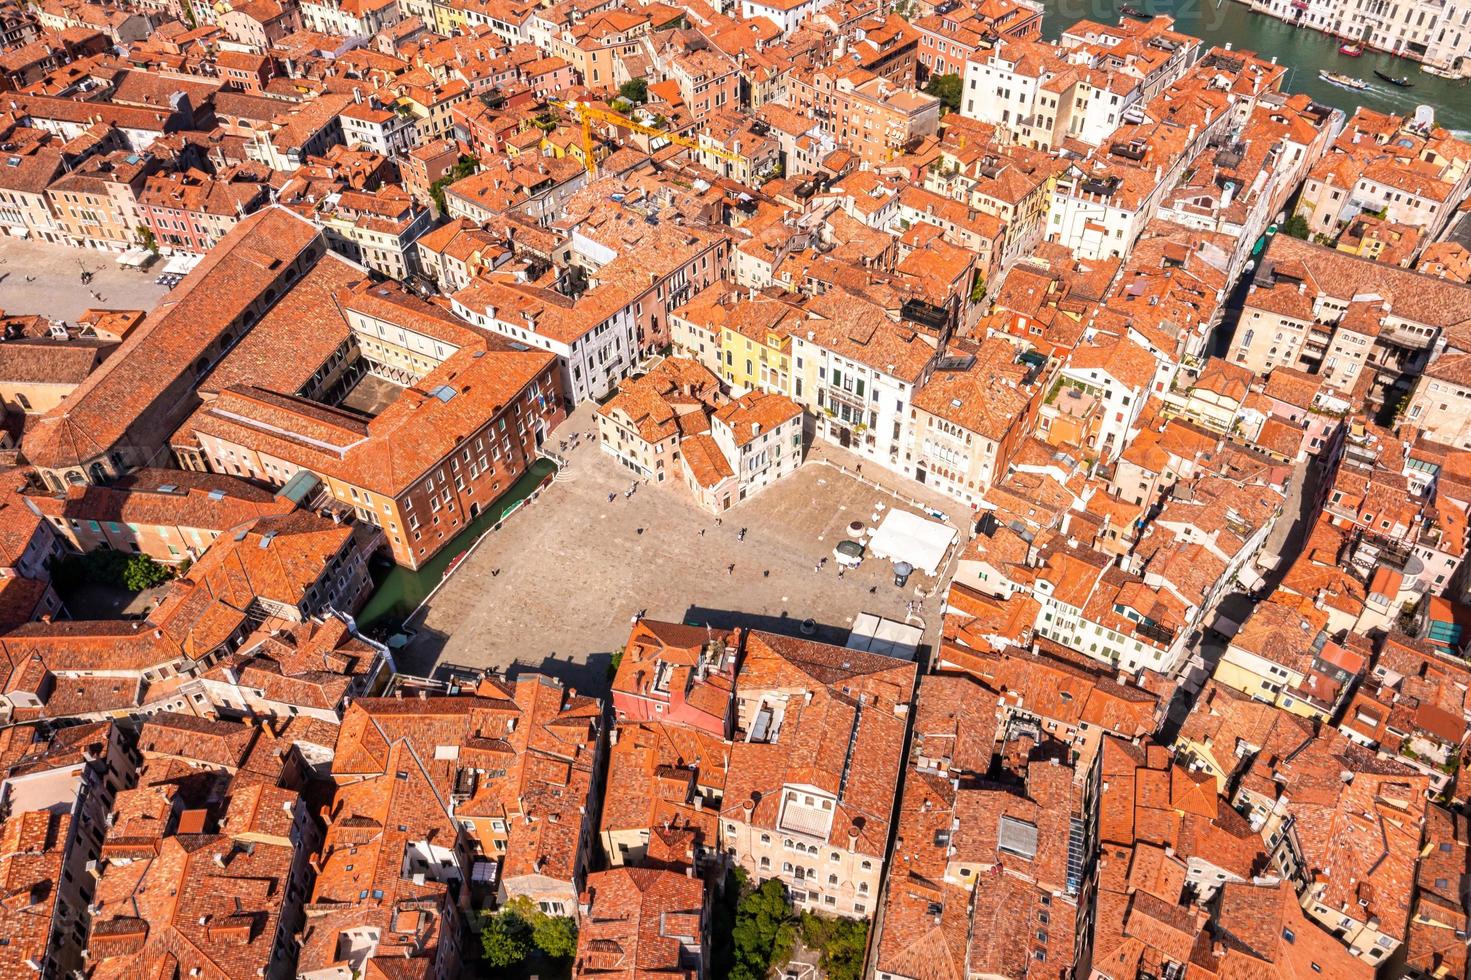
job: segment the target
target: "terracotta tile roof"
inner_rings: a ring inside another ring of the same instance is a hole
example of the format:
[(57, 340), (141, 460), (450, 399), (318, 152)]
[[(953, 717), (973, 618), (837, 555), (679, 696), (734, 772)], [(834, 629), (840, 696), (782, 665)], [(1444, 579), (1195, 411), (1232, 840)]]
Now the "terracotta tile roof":
[[(264, 824), (255, 815), (292, 807), (297, 794), (265, 784), (237, 782), (222, 815), (220, 833), (205, 832), (206, 821), (189, 822), (189, 811), (180, 816), (176, 833), (156, 833), (150, 846), (104, 856), (97, 882), (89, 947), (93, 975), (107, 978), (149, 975), (165, 961), (180, 974), (222, 979), (254, 976), (274, 961), (277, 928), (295, 853), (288, 822), (272, 815)], [(128, 822), (115, 819), (109, 838), (128, 831)]]
[(601, 831), (647, 830), (667, 824), (692, 830), (695, 844), (709, 849), (717, 847), (717, 808), (704, 806), (704, 798), (717, 799), (724, 791), (731, 744), (719, 736), (673, 724), (648, 722), (620, 724), (614, 731), (615, 740), (608, 751), (607, 788), (603, 803)]
[(875, 958), (877, 970), (918, 980), (962, 980), (966, 979), (971, 898), (968, 890), (946, 880), (949, 838), (952, 830), (956, 792), (947, 776), (912, 768), (906, 773), (903, 795), (899, 805), (897, 838), (885, 892), (881, 931), (877, 939)]
[(1269, 767), (1259, 756), (1255, 767), (1271, 773), (1274, 788), (1270, 797), (1284, 797), (1293, 818), (1309, 884), (1324, 904), (1357, 918), (1377, 917), (1387, 935), (1403, 937), (1409, 922), (1411, 891), (1420, 845), (1428, 776), (1392, 759), (1382, 758), (1343, 737), (1336, 729), (1327, 729), (1298, 752)]
[[(734, 670), (734, 633), (640, 618), (633, 626), (612, 685), (614, 693), (668, 701), (674, 696), (682, 696), (686, 704), (704, 713), (713, 724), (726, 725), (729, 716)], [(655, 688), (656, 679), (667, 669), (663, 692)]]
[(718, 397), (719, 383), (717, 378), (697, 362), (682, 357), (670, 357), (662, 360), (645, 375), (620, 381), (617, 394), (597, 408), (597, 414), (631, 425), (644, 441), (652, 444), (686, 433), (693, 434), (708, 428), (706, 414)]
[(923, 760), (948, 772), (981, 774), (988, 770), (994, 753), (997, 734), (997, 721), (993, 695), (976, 679), (963, 675), (930, 674), (922, 678), (912, 733), (912, 761)]
[(1311, 666), (1314, 640), (1326, 626), (1328, 617), (1309, 603), (1279, 601), (1274, 597), (1255, 606), (1250, 616), (1232, 640), (1232, 646), (1304, 674)]
[(807, 342), (909, 382), (916, 382), (935, 357), (935, 350), (911, 328), (891, 321), (878, 305), (842, 290), (827, 292), (811, 298), (806, 305), (808, 310), (819, 315), (820, 319), (803, 322)]
[(715, 440), (707, 434), (701, 433), (681, 441), (681, 459), (684, 466), (699, 485), (705, 488), (713, 488), (724, 480), (731, 478), (734, 474)]
[(1367, 980), (1375, 974), (1372, 966), (1354, 957), (1333, 936), (1305, 919), (1289, 881), (1275, 885), (1225, 884), (1216, 915), (1216, 937), (1226, 947), (1216, 974), (1224, 980), (1247, 980), (1251, 978), (1290, 980), (1322, 975), (1349, 980)]
[(1467, 964), (1467, 948), (1463, 938), (1467, 930), (1467, 913), (1463, 903), (1463, 887), (1471, 868), (1468, 864), (1468, 829), (1466, 816), (1434, 805), (1426, 809), (1425, 842), (1416, 875), (1416, 897), (1406, 943), (1406, 962), (1429, 976), (1443, 969), (1445, 976), (1464, 975)]
[(901, 706), (909, 702), (916, 668), (909, 662), (780, 635), (751, 631), (746, 636), (743, 661), (737, 676), (738, 698), (758, 697), (761, 691), (812, 691), (811, 701), (788, 701), (775, 742), (737, 741), (732, 751), (723, 810), (759, 827), (775, 828), (779, 817), (782, 786), (789, 784), (810, 784), (837, 798), (828, 840), (871, 854), (883, 854), (898, 780), (905, 725)]
[[(332, 766), (337, 777), (385, 772), (386, 759), (402, 744), (410, 745), (416, 760), (444, 800), (454, 795), (459, 772), (470, 752), (487, 752), (498, 764), (481, 767), (500, 774), (479, 779), (470, 798), (457, 806), (458, 813), (507, 819), (510, 836), (502, 870), (502, 880), (535, 873), (571, 882), (581, 846), (581, 811), (591, 791), (596, 733), (601, 717), (601, 704), (540, 675), (521, 675), (515, 682), (485, 681), (476, 696), (423, 698), (358, 698), (344, 715)], [(460, 747), (453, 760), (436, 751), (437, 747)]]
[(101, 340), (71, 339), (62, 342), (26, 338), (0, 341), (0, 381), (16, 384), (76, 385), (81, 383), (116, 348), (113, 343)]
[[(310, 620), (282, 629), (260, 631), (242, 645), (240, 652), (216, 662), (204, 676), (225, 681), (229, 672), (244, 686), (260, 691), (263, 698), (295, 706), (340, 711), (344, 697), (373, 669), (381, 655), (379, 650), (351, 632), (343, 620), (333, 615), (322, 620)], [(337, 732), (333, 726), (325, 744), (330, 745), (336, 742)]]
[(121, 523), (144, 526), (175, 526), (222, 532), (266, 515), (289, 512), (295, 505), (256, 485), (225, 475), (194, 471), (146, 468), (134, 471), (108, 485), (70, 486), (64, 499), (40, 495), (33, 499), (44, 514), (70, 520)]
[(578, 975), (606, 977), (610, 980), (639, 980), (646, 977), (694, 977), (698, 970), (705, 923), (704, 884), (700, 879), (665, 870), (622, 868), (590, 874), (582, 897), (583, 913), (580, 920), (577, 953), (573, 968)]
[[(365, 271), (333, 253), (324, 256), (257, 322), (200, 383), (198, 390), (205, 398), (237, 384), (251, 384), (287, 393), (302, 391), (313, 381), (313, 375), (351, 336), (335, 294), (367, 280)], [(293, 352), (291, 357), (280, 356), (287, 348)]]
[(325, 566), (347, 546), (355, 533), (353, 525), (341, 524), (308, 511), (298, 511), (258, 518), (248, 527), (216, 540), (160, 605), (154, 619), (165, 620), (176, 602), (187, 599), (189, 582), (210, 596), (243, 611), (257, 598), (290, 606), (299, 604), (307, 592), (327, 575)]
[[(204, 259), (104, 364), (84, 381), (63, 404), (36, 421), (26, 434), (22, 447), (27, 459), (40, 467), (77, 466), (110, 451), (130, 437), (144, 443), (161, 441), (164, 435), (156, 431), (176, 408), (167, 391), (193, 370), (234, 324), (244, 310), (281, 281), (288, 267), (319, 241), (317, 229), (284, 209), (271, 207), (241, 221)], [(152, 425), (153, 432), (134, 431)]]
[[(371, 284), (337, 296), (341, 307), (442, 339), (456, 349), (434, 369), (407, 388), (382, 412), (367, 422), (357, 414), (254, 385), (236, 384), (222, 391), (182, 425), (174, 441), (187, 443), (203, 435), (237, 443), (321, 474), (395, 498), (448, 456), (461, 442), (529, 392), (554, 361), (554, 355), (540, 350), (519, 350), (456, 319), (446, 311), (386, 284)], [(542, 398), (552, 398), (555, 392), (544, 387)]]
[[(326, 815), (327, 829), (301, 941), (298, 969), (305, 973), (337, 966), (355, 967), (367, 958), (412, 960), (415, 967), (435, 963), (446, 918), (456, 915), (446, 885), (433, 873), (406, 875), (404, 869), (426, 870), (427, 844), (456, 841), (458, 829), (422, 760), (408, 739), (398, 739), (382, 755), (383, 771), (337, 789)], [(345, 941), (349, 931), (372, 930), (366, 952), (355, 949), (360, 943)], [(468, 877), (469, 868), (452, 869), (461, 880)]]
[(32, 542), (40, 534), (41, 542), (48, 542), (49, 529), (41, 527), (45, 520), (31, 509), (17, 487), (13, 485), (0, 490), (0, 567), (14, 568), (23, 561)]
[(36, 971), (30, 964), (43, 964), (49, 960), (50, 936), (56, 902), (63, 889), (63, 865), (72, 824), (71, 813), (41, 810), (10, 814), (0, 825), (0, 928), (7, 941), (0, 949), (0, 975), (8, 979), (34, 976)]
[(734, 443), (737, 447), (743, 447), (759, 437), (801, 416), (803, 409), (785, 395), (761, 392), (750, 392), (733, 400), (715, 412), (714, 418), (729, 429)]
[[(938, 370), (914, 394), (913, 403), (915, 407), (998, 443), (1023, 416), (1032, 394), (1022, 383), (1028, 369), (1015, 360), (1016, 348), (1002, 340), (988, 339), (981, 349), (985, 352), (970, 369), (962, 371)], [(1009, 350), (1001, 352), (993, 345), (1001, 345)]]
[[(1375, 292), (1387, 302), (1395, 317), (1442, 329), (1458, 349), (1471, 349), (1471, 287), (1366, 259), (1285, 236), (1277, 236), (1266, 253), (1258, 279), (1288, 274), (1307, 283), (1307, 295), (1323, 294), (1344, 305), (1360, 294)], [(1297, 284), (1289, 279), (1264, 292), (1297, 294)], [(1255, 285), (1245, 302), (1248, 307), (1257, 306), (1262, 290)], [(1303, 319), (1313, 320), (1310, 309)]]

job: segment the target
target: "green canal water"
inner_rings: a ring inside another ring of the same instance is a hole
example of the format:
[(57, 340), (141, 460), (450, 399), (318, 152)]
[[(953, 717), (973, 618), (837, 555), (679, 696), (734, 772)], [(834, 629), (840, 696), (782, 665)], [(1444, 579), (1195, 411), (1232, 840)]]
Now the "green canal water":
[[(1318, 102), (1342, 109), (1349, 117), (1360, 104), (1381, 112), (1411, 115), (1419, 104), (1433, 106), (1439, 124), (1462, 135), (1471, 132), (1471, 86), (1467, 82), (1446, 80), (1419, 71), (1419, 63), (1369, 51), (1354, 59), (1337, 53), (1341, 40), (1312, 30), (1296, 28), (1275, 18), (1252, 12), (1245, 4), (1228, 0), (1045, 0), (1044, 35), (1054, 40), (1064, 29), (1082, 18), (1116, 23), (1120, 6), (1131, 5), (1148, 13), (1173, 15), (1178, 31), (1202, 38), (1209, 45), (1226, 45), (1254, 52), (1265, 58), (1275, 57), (1291, 71), (1283, 87), (1292, 92), (1306, 92)], [(1362, 91), (1344, 90), (1318, 78), (1320, 68), (1363, 79), (1370, 87)], [(1372, 74), (1376, 68), (1396, 77), (1409, 76), (1414, 88), (1404, 89), (1387, 84)]]
[(395, 627), (412, 613), (442, 579), (450, 562), (470, 548), (480, 537), (512, 512), (542, 484), (558, 468), (549, 460), (539, 457), (520, 478), (420, 569), (413, 571), (394, 564), (379, 580), (375, 591), (356, 618), (359, 628), (366, 630), (380, 623)]

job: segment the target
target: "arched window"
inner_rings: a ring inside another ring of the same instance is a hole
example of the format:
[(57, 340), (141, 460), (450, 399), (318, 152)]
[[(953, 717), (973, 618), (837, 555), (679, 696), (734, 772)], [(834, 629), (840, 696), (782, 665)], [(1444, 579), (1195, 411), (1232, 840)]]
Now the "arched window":
[(91, 482), (95, 484), (101, 484), (106, 482), (108, 478), (107, 471), (102, 462), (98, 461), (90, 465), (89, 472), (91, 478)]

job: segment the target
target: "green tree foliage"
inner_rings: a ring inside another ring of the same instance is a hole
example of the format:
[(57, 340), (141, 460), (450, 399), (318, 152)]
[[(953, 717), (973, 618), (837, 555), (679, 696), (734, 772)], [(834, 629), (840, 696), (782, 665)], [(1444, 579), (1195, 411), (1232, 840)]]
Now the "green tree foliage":
[(956, 74), (933, 75), (924, 89), (927, 93), (940, 99), (945, 109), (952, 112), (957, 111), (960, 107), (963, 85), (961, 77)]
[(569, 959), (575, 955), (577, 947), (577, 929), (575, 920), (569, 917), (554, 916), (542, 914), (533, 926), (533, 941), (536, 947), (549, 957), (560, 960)]
[(732, 961), (729, 975), (732, 980), (763, 980), (773, 964), (784, 963), (790, 955), (796, 935), (797, 922), (787, 898), (784, 887), (778, 879), (770, 879), (754, 890), (747, 892), (738, 903), (732, 937)]
[(100, 585), (130, 590), (135, 592), (161, 584), (174, 576), (174, 570), (142, 554), (131, 555), (109, 549), (98, 549), (82, 555), (68, 555), (51, 562), (52, 579), (56, 588), (64, 593), (86, 584)]
[(985, 295), (987, 283), (980, 270), (977, 270), (974, 276), (970, 297), (970, 302), (979, 302)]
[(475, 173), (478, 167), (478, 158), (472, 155), (463, 155), (448, 172), (430, 185), (430, 194), (439, 213), (443, 214), (445, 210), (444, 189), (448, 186)]
[(821, 951), (820, 965), (828, 980), (861, 980), (868, 937), (868, 925), (867, 921), (824, 917), (805, 911), (801, 918), (801, 935), (804, 946)]
[(520, 914), (517, 909), (507, 906), (484, 920), (481, 935), (483, 954), (486, 961), (494, 967), (508, 967), (522, 962), (532, 950), (532, 927)]
[(1281, 230), (1292, 237), (1305, 240), (1309, 237), (1310, 229), (1306, 218), (1300, 214), (1294, 214), (1286, 221)]
[(514, 966), (524, 961), (535, 949), (551, 959), (562, 960), (569, 959), (576, 953), (577, 933), (575, 919), (545, 914), (524, 896), (508, 902), (495, 913), (482, 919), (481, 934), (482, 949), (486, 963), (499, 968)]
[(629, 79), (619, 86), (618, 92), (621, 97), (634, 104), (642, 104), (648, 101), (648, 85), (646, 79), (641, 77)]
[(122, 572), (122, 583), (126, 589), (137, 592), (160, 585), (171, 578), (173, 573), (170, 569), (144, 554), (135, 554), (129, 558)]

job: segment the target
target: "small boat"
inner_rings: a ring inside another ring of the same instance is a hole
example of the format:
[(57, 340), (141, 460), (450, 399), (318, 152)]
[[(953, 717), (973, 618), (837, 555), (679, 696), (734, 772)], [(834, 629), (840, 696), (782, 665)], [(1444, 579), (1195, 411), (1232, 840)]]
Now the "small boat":
[(1388, 83), (1398, 87), (1407, 88), (1413, 87), (1413, 82), (1406, 76), (1393, 76), (1376, 68), (1373, 73), (1380, 79)]
[(1428, 65), (1421, 65), (1420, 70), (1425, 73), (1441, 78), (1453, 80), (1464, 80), (1465, 76), (1458, 75), (1455, 73)]
[(1344, 44), (1340, 46), (1338, 50), (1340, 54), (1350, 57), (1360, 57), (1363, 52), (1363, 47), (1359, 44), (1354, 43), (1352, 44)]
[(1334, 85), (1354, 90), (1362, 90), (1367, 88), (1368, 84), (1361, 79), (1325, 70), (1318, 71), (1320, 79)]
[(442, 574), (442, 578), (448, 578), (468, 555), (468, 551), (460, 553), (452, 558)]
[(1137, 7), (1130, 5), (1125, 5), (1120, 7), (1120, 13), (1125, 16), (1136, 19), (1148, 20), (1151, 16), (1149, 13)]

